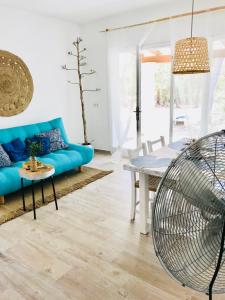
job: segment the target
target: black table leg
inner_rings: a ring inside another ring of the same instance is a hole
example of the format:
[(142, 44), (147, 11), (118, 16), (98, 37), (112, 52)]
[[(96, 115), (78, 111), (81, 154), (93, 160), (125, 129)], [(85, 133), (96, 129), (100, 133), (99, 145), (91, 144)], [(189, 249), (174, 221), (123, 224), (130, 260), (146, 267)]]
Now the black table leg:
[(35, 201), (34, 186), (34, 182), (32, 179), (32, 186), (31, 184), (32, 190), (32, 194), (33, 208), (34, 218), (36, 221), (36, 212)]
[(43, 180), (41, 180), (41, 186), (42, 200), (43, 205), (45, 203), (44, 194), (44, 190), (43, 183), (44, 185)]
[(22, 194), (23, 206), (23, 210), (26, 211), (25, 199), (24, 186), (23, 182), (23, 178), (21, 178), (21, 186)]
[(53, 176), (50, 177), (51, 181), (53, 190), (54, 198), (56, 209), (57, 210), (58, 210), (58, 206), (57, 202), (56, 193), (55, 189)]

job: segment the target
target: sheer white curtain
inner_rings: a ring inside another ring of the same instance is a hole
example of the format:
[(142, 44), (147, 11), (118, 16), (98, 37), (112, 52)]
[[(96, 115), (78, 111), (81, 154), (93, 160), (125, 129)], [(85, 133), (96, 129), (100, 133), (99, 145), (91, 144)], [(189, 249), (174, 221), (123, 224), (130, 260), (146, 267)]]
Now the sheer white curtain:
[[(118, 148), (125, 142), (128, 137), (128, 133), (131, 125), (131, 119), (133, 115), (130, 113), (134, 110), (136, 102), (136, 53), (135, 47), (131, 47), (131, 45), (125, 45), (123, 40), (120, 35), (115, 36), (114, 33), (107, 33), (108, 55), (108, 71), (109, 85), (108, 90), (111, 107), (112, 118), (111, 122), (112, 126), (112, 145), (114, 149)], [(131, 129), (135, 132), (134, 128)]]
[[(162, 44), (171, 46), (171, 53), (174, 54), (174, 46), (176, 41), (190, 36), (190, 17), (186, 17), (175, 20), (122, 30), (107, 32), (106, 35), (108, 51), (108, 79), (109, 83), (108, 90), (111, 107), (112, 141), (112, 145), (113, 149), (129, 148), (134, 148), (136, 143), (135, 139), (136, 131), (135, 109), (137, 96), (137, 46), (142, 47), (147, 45), (151, 47), (155, 47)], [(220, 13), (209, 13), (195, 16), (194, 21), (194, 36), (205, 36), (208, 40), (211, 65), (211, 72), (208, 74), (184, 75), (176, 75), (171, 82), (173, 83), (171, 98), (172, 108), (172, 112), (170, 115), (170, 122), (173, 126), (173, 138), (176, 139), (186, 136), (195, 137), (199, 137), (207, 133), (211, 108), (212, 110), (215, 89), (217, 85), (217, 81), (220, 71), (216, 61), (214, 59), (213, 44), (215, 40), (224, 35), (225, 22), (224, 11)], [(181, 127), (182, 122), (176, 122), (181, 119), (184, 121)]]
[(135, 112), (137, 101), (137, 82), (138, 78), (137, 61), (138, 57), (137, 56), (137, 50), (149, 37), (154, 31), (154, 25), (152, 26), (144, 26), (133, 29), (120, 30), (106, 33), (108, 50), (108, 73), (109, 83), (108, 90), (111, 106), (112, 118), (111, 122), (112, 126), (112, 145), (114, 149), (123, 148), (127, 149), (136, 147), (136, 125)]
[[(211, 84), (209, 98), (209, 122), (208, 131), (211, 132), (218, 131), (224, 129), (225, 129), (225, 44), (223, 41), (223, 47), (221, 52), (222, 56), (220, 57), (215, 57), (212, 71), (214, 75)], [(225, 42), (225, 38), (224, 36), (224, 40)]]

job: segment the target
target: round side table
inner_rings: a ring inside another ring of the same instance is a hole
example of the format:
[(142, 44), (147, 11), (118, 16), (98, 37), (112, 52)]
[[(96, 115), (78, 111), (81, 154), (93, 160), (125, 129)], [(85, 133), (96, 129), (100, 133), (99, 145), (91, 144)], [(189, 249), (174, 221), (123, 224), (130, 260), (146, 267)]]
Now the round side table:
[(24, 188), (24, 179), (30, 180), (31, 181), (32, 195), (33, 211), (34, 215), (34, 219), (36, 219), (36, 209), (35, 198), (34, 185), (35, 181), (40, 181), (41, 183), (42, 201), (43, 205), (45, 203), (44, 190), (43, 181), (49, 178), (50, 178), (52, 186), (56, 210), (58, 210), (58, 206), (57, 201), (55, 189), (53, 176), (55, 172), (54, 166), (50, 165), (45, 165), (45, 166), (39, 169), (35, 172), (32, 172), (31, 170), (23, 168), (20, 168), (19, 172), (21, 179), (22, 201), (23, 199), (23, 210), (26, 211), (25, 197)]

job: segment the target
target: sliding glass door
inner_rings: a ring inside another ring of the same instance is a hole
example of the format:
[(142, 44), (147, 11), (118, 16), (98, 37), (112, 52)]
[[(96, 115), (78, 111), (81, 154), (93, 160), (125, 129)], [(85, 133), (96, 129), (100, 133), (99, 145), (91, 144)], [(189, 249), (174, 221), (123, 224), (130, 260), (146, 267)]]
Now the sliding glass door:
[(211, 72), (206, 74), (174, 75), (171, 74), (171, 50), (170, 46), (149, 47), (145, 46), (142, 50), (141, 57), (142, 64), (141, 73), (142, 133), (142, 141), (154, 139), (163, 134), (168, 142), (178, 140), (185, 137), (192, 138), (198, 138), (210, 132), (225, 129), (225, 40), (216, 40), (211, 45)]
[(207, 82), (207, 74), (175, 76), (171, 75), (171, 66), (172, 58), (170, 45), (160, 45), (155, 47), (149, 47), (145, 46), (142, 50), (141, 99), (142, 97), (142, 141), (156, 139), (163, 134), (167, 142), (174, 140), (178, 140), (184, 137), (196, 138), (201, 135), (202, 129), (202, 112), (204, 93)]
[(213, 67), (212, 72), (211, 89), (209, 99), (209, 132), (213, 132), (225, 129), (225, 38), (223, 41), (222, 39), (214, 42), (213, 46), (214, 54)]

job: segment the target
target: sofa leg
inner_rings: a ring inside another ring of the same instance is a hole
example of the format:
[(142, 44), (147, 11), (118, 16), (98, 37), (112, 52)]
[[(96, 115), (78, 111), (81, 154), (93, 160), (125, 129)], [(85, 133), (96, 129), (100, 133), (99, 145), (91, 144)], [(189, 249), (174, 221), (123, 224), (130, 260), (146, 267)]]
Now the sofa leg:
[(83, 166), (80, 166), (78, 170), (80, 171), (78, 172), (83, 172)]
[(0, 196), (0, 205), (3, 204), (5, 204), (5, 200), (4, 196)]

